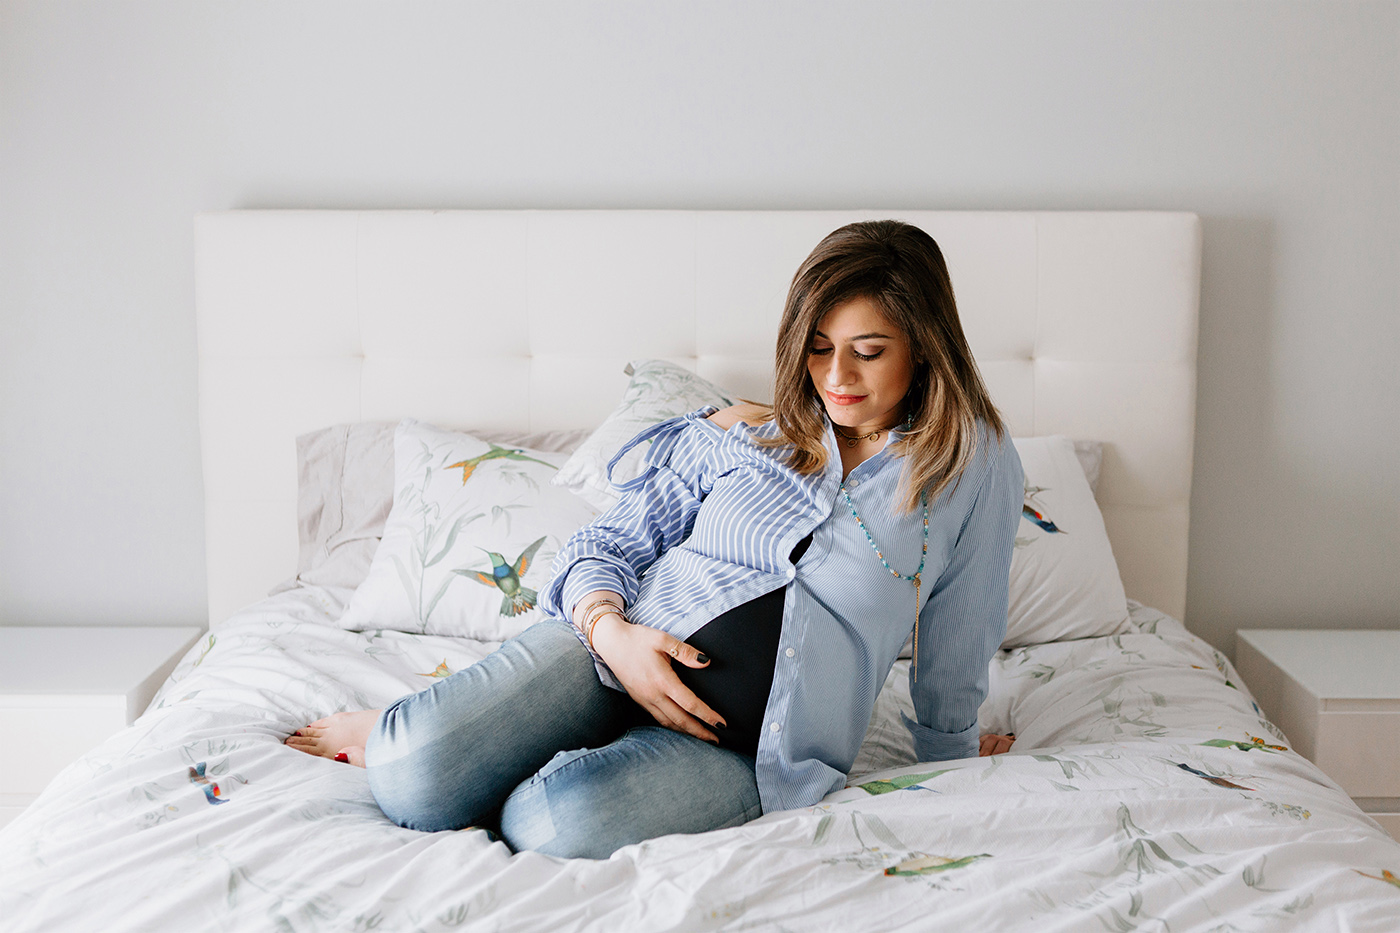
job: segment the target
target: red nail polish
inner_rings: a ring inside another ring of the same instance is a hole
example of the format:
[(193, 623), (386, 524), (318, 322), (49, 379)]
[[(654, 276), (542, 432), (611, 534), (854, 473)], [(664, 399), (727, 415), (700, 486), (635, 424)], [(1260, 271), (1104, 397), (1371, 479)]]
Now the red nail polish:
[(344, 752), (340, 752), (334, 756), (334, 760), (338, 762), (348, 763), (349, 761), (348, 755)]

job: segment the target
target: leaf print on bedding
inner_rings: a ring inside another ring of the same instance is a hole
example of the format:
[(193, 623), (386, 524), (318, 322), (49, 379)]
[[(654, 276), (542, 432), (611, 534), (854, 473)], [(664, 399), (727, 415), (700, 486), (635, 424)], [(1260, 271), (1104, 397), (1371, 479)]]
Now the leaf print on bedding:
[(885, 824), (879, 817), (872, 814), (861, 813), (857, 811), (853, 816), (853, 824), (858, 840), (860, 836), (859, 827), (854, 817), (858, 817), (865, 823), (868, 830), (878, 840), (895, 849), (905, 848), (898, 838)]
[(911, 788), (919, 785), (926, 780), (930, 780), (955, 769), (945, 769), (937, 771), (917, 774), (904, 775), (886, 780), (876, 780), (854, 785), (872, 795), (878, 795)]
[(1152, 929), (1170, 929), (1166, 921), (1158, 917), (1142, 913), (1143, 899), (1140, 891), (1131, 891), (1126, 917), (1111, 906), (1107, 906), (1106, 911), (1112, 919), (1111, 923), (1102, 916), (1096, 917), (1107, 930), (1124, 933), (1138, 930), (1144, 922), (1150, 921)]
[(197, 660), (193, 663), (192, 667), (198, 667), (205, 659), (216, 644), (216, 635), (211, 632), (208, 636), (206, 646), (201, 653)]
[(1214, 739), (1201, 742), (1201, 746), (1225, 748), (1232, 748), (1243, 751), (1250, 751), (1259, 750), (1275, 752), (1280, 751), (1289, 751), (1287, 747), (1267, 744), (1261, 738), (1250, 736), (1251, 742), (1223, 739)]
[[(1210, 864), (1196, 862), (1192, 857), (1205, 854), (1179, 833), (1174, 832), (1161, 837), (1152, 835), (1135, 823), (1127, 804), (1120, 804), (1117, 814), (1118, 861), (1113, 869), (1098, 877), (1110, 877), (1130, 873), (1139, 881), (1147, 874), (1182, 872), (1200, 885), (1224, 873)], [(1179, 850), (1176, 855), (1170, 854), (1165, 846), (1169, 843)]]
[(1249, 864), (1242, 870), (1241, 877), (1246, 886), (1262, 893), (1283, 893), (1284, 889), (1264, 887), (1266, 883), (1264, 872), (1267, 861), (1267, 856), (1262, 856), (1257, 868)]
[(395, 502), (402, 502), (405, 513), (417, 520), (417, 527), (411, 531), (410, 562), (397, 553), (392, 556), (393, 564), (409, 604), (414, 607), (419, 625), (425, 632), (433, 611), (444, 596), (453, 577), (449, 575), (429, 598), (426, 592), (427, 571), (450, 553), (459, 535), (474, 522), (486, 517), (484, 512), (459, 515), (449, 523), (442, 523), (441, 505), (426, 498), (433, 474), (431, 463), (433, 452), (423, 443), (415, 465), (424, 469), (421, 483), (407, 485), (400, 490)]
[(1148, 663), (1145, 652), (1136, 649), (1125, 647), (1123, 643), (1124, 635), (1114, 635), (1109, 637), (1109, 642), (1119, 653), (1119, 660), (1125, 657), (1132, 657), (1144, 664)]
[[(811, 845), (838, 843), (836, 836), (846, 829), (853, 835), (858, 849), (845, 855), (840, 855), (824, 860), (827, 865), (852, 864), (861, 869), (879, 868), (882, 872), (892, 860), (902, 858), (910, 851), (890, 828), (877, 816), (859, 811), (845, 811), (850, 820), (842, 820), (839, 813), (826, 813), (819, 822)], [(873, 841), (884, 845), (872, 845)]]
[(990, 853), (950, 856), (909, 849), (879, 816), (861, 811), (846, 811), (846, 820), (841, 812), (824, 812), (818, 822), (811, 845), (839, 845), (843, 834), (848, 832), (854, 839), (855, 849), (823, 860), (823, 864), (834, 866), (849, 866), (861, 871), (876, 871), (886, 877), (900, 877), (935, 890), (955, 890), (947, 879), (949, 875), (978, 861), (993, 857)]
[(507, 534), (510, 533), (512, 511), (527, 510), (529, 506), (523, 503), (501, 505), (494, 503), (491, 507), (491, 518), (493, 523), (503, 523)]
[(961, 868), (981, 859), (992, 858), (989, 853), (957, 857), (922, 855), (912, 856), (891, 867), (884, 869), (885, 876), (917, 876)]
[[(1129, 683), (1129, 675), (1121, 674), (1113, 676), (1100, 692), (1085, 702), (1085, 707), (1099, 702), (1102, 707), (1102, 715), (1094, 727), (1108, 725), (1108, 737), (1159, 738), (1169, 735), (1169, 727), (1150, 718), (1151, 711), (1164, 708), (1165, 699), (1162, 695)], [(1100, 730), (1095, 727), (1094, 736), (1078, 735), (1073, 737), (1076, 742), (1103, 741), (1097, 734)]]
[(1226, 686), (1232, 689), (1238, 689), (1235, 684), (1230, 681), (1228, 663), (1227, 659), (1216, 649), (1213, 653), (1213, 660), (1218, 671), (1221, 675)]
[(1052, 755), (1033, 755), (1032, 758), (1037, 761), (1053, 763), (1060, 766), (1066, 780), (1074, 780), (1076, 772), (1086, 777), (1090, 776), (1089, 772), (1081, 762), (1070, 758), (1058, 758)]
[(1028, 658), (1022, 658), (1017, 667), (1016, 672), (1010, 676), (1016, 678), (1027, 678), (1033, 681), (1038, 681), (1042, 684), (1048, 683), (1053, 679), (1057, 672), (1056, 668), (1042, 663), (1035, 663), (1025, 667)]

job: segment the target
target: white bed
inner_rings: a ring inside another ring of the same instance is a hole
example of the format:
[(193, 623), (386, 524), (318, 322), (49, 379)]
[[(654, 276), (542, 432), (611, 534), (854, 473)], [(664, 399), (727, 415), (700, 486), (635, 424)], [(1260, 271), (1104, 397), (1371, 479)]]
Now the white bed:
[[(197, 219), (197, 294), (211, 627), (138, 722), (65, 771), (33, 806), (0, 833), (0, 925), (6, 930), (793, 929), (1400, 930), (1400, 848), (1263, 719), (1227, 659), (1183, 628), (1201, 227), (1193, 215), (1160, 213), (738, 212), (448, 212), (235, 212)], [(293, 728), (336, 709), (377, 707), (426, 684), (441, 663), (455, 671), (491, 650), (492, 642), (385, 630), (347, 631), (338, 625), (352, 590), (288, 580), (306, 560), (298, 535), (298, 435), (342, 423), (391, 423), (405, 417), (475, 431), (530, 432), (598, 426), (619, 401), (628, 360), (670, 359), (746, 398), (764, 398), (778, 313), (792, 271), (821, 236), (848, 220), (895, 215), (929, 230), (945, 251), (972, 348), (1015, 437), (1060, 435), (1103, 443), (1096, 497), (1128, 601), (1115, 634), (1021, 644), (995, 656), (982, 727), (1018, 735), (1009, 755), (941, 763), (913, 763), (896, 711), (910, 706), (901, 661), (885, 686), (849, 787), (808, 809), (771, 813), (743, 827), (628, 846), (604, 862), (512, 853), (482, 829), (425, 835), (393, 826), (377, 811), (360, 770), (301, 755), (280, 744)]]

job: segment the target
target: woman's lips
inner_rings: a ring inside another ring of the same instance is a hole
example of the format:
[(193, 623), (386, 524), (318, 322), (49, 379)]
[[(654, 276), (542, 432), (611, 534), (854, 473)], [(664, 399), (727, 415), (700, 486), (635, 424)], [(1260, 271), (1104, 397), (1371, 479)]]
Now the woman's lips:
[(853, 405), (863, 400), (867, 396), (861, 395), (840, 395), (829, 392), (826, 392), (827, 397), (833, 404), (840, 405)]

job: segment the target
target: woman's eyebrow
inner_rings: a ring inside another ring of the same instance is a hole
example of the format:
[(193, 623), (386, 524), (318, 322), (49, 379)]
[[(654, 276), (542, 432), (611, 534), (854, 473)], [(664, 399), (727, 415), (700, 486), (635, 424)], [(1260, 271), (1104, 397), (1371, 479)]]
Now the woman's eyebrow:
[[(848, 338), (852, 341), (870, 339), (892, 339), (889, 335), (878, 333), (867, 333)], [(824, 339), (832, 339), (819, 330), (815, 330), (815, 335)]]

